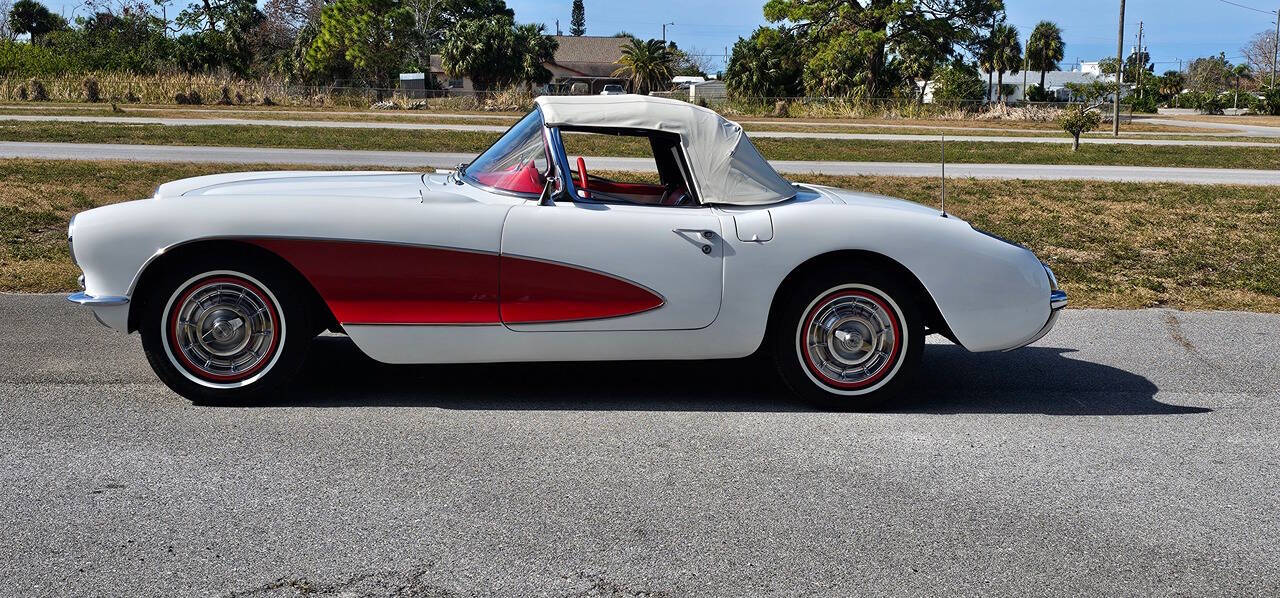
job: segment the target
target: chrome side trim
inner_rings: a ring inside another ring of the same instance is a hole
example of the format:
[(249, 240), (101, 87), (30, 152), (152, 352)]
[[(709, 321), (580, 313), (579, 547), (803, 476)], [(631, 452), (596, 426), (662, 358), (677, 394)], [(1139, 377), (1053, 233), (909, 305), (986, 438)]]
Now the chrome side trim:
[(1050, 308), (1055, 311), (1065, 308), (1068, 304), (1068, 300), (1066, 292), (1061, 290), (1053, 290), (1050, 295)]
[(129, 302), (129, 297), (113, 296), (106, 296), (96, 297), (83, 292), (67, 295), (67, 300), (73, 303), (90, 307), (123, 305)]

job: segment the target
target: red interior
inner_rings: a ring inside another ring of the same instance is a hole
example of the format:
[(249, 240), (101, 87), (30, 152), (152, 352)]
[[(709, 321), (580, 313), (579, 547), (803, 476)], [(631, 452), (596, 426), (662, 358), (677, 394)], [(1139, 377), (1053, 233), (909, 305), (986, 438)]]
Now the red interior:
[(543, 177), (531, 160), (518, 170), (511, 170), (468, 174), (484, 185), (508, 191), (527, 193), (541, 193), (545, 182)]

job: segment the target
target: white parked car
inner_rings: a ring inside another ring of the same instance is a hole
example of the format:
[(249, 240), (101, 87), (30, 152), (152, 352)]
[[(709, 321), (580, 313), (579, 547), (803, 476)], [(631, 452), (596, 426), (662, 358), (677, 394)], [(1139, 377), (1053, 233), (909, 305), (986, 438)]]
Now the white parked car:
[(622, 85), (616, 84), (607, 84), (602, 89), (602, 91), (598, 94), (604, 96), (617, 95), (625, 95), (626, 93)]
[[(941, 334), (972, 351), (1000, 351), (1028, 345), (1048, 332), (1067, 299), (1049, 270), (1027, 249), (925, 206), (907, 201), (784, 180), (760, 155), (739, 126), (709, 110), (675, 100), (632, 96), (538, 97), (535, 108), (471, 163), (449, 172), (253, 172), (196, 177), (162, 184), (152, 198), (96, 208), (76, 215), (68, 231), (85, 290), (69, 298), (91, 308), (102, 323), (121, 332), (140, 332), (147, 357), (161, 380), (192, 401), (225, 403), (257, 399), (287, 384), (303, 361), (313, 337), (325, 330), (342, 332), (370, 357), (388, 363), (708, 359), (745, 357), (761, 350), (771, 353), (782, 378), (798, 395), (834, 408), (859, 410), (880, 404), (907, 386), (916, 371), (927, 334)], [(652, 172), (621, 181), (590, 174), (587, 164), (607, 165), (606, 159), (575, 157), (565, 150), (587, 135), (631, 136), (652, 149)]]

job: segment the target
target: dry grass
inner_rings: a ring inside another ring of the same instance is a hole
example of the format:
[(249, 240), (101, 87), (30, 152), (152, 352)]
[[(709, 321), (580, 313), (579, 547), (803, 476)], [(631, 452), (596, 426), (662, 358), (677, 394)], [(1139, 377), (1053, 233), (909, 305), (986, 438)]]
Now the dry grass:
[[(1165, 306), (1187, 309), (1223, 309), (1280, 312), (1280, 188), (1089, 182), (993, 181), (966, 179), (949, 181), (948, 211), (987, 230), (1027, 244), (1059, 274), (1076, 307), (1133, 308)], [(158, 183), (178, 178), (219, 172), (271, 169), (267, 166), (206, 164), (187, 165), (115, 162), (5, 160), (0, 165), (0, 291), (57, 292), (73, 290), (77, 272), (66, 251), (65, 228), (71, 214), (93, 207), (148, 196)], [(936, 204), (937, 184), (935, 180), (911, 178), (810, 176), (805, 181), (902, 197), (927, 204)]]

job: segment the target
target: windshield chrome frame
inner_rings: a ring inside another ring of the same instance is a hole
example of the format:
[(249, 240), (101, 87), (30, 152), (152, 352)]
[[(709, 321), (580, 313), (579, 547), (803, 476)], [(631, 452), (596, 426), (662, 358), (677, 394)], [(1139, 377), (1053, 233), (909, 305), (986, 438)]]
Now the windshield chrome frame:
[(568, 158), (564, 146), (559, 127), (545, 127), (547, 131), (548, 144), (547, 146), (551, 155), (551, 162), (560, 174), (558, 178), (559, 184), (559, 194), (562, 198), (567, 194), (569, 201), (578, 201), (578, 195), (568, 163)]
[[(541, 193), (520, 192), (502, 189), (483, 184), (474, 178), (463, 169), (458, 179), (472, 186), (487, 192), (521, 198), (532, 198), (536, 200)], [(530, 114), (537, 112), (539, 119), (542, 123), (545, 159), (546, 158), (548, 165), (547, 171), (542, 173), (544, 178), (549, 177), (557, 167), (553, 160), (554, 154), (548, 133), (549, 128), (545, 124), (540, 108), (535, 105), (534, 109)], [(466, 165), (469, 166), (486, 153), (513, 129), (524, 121), (529, 115), (527, 114), (503, 132), (488, 148), (478, 154)]]

